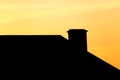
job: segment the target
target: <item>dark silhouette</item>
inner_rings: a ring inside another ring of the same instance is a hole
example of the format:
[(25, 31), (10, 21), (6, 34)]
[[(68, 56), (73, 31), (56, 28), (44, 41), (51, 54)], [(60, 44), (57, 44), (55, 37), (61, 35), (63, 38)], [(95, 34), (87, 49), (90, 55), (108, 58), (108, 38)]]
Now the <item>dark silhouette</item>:
[(7, 75), (3, 78), (13, 78), (17, 77), (17, 79), (21, 78), (22, 79), (33, 79), (35, 80), (35, 78), (42, 79), (56, 79), (54, 80), (61, 79), (68, 79), (77, 80), (75, 79), (84, 80), (120, 80), (120, 70), (116, 68), (108, 63), (100, 59), (94, 55), (87, 51), (87, 30), (83, 29), (70, 29), (68, 32), (69, 39), (68, 40), (63, 37), (59, 35), (1, 35), (0, 38), (0, 46), (2, 63), (1, 67), (2, 66), (3, 73), (1, 73)]

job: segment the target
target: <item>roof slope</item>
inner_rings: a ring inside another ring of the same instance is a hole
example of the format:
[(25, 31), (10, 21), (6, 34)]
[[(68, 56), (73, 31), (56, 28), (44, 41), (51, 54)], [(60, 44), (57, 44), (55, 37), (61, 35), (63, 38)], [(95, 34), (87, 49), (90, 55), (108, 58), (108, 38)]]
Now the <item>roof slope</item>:
[[(119, 73), (120, 75), (120, 71), (114, 67), (100, 59), (92, 54), (88, 52), (83, 52), (79, 51), (79, 47), (77, 48), (71, 45), (71, 44), (68, 40), (63, 37), (59, 35), (2, 35), (4, 36), (0, 36), (0, 45), (2, 60), (3, 64), (4, 72), (12, 72), (16, 73), (20, 75), (20, 73), (29, 77), (34, 76), (34, 80), (36, 75), (37, 78), (52, 78), (52, 79), (56, 77), (60, 79), (66, 78), (67, 79), (73, 79), (77, 78), (81, 80), (87, 80), (88, 77), (91, 80), (120, 80)], [(12, 74), (16, 76), (18, 75), (14, 74)]]

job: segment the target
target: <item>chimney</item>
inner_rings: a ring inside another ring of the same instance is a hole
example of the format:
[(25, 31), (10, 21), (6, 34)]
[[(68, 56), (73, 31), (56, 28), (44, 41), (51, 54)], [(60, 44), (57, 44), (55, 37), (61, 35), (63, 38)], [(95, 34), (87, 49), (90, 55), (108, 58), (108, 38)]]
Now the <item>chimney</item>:
[(68, 32), (67, 30), (68, 34), (68, 38), (70, 43), (73, 49), (74, 48), (76, 50), (78, 50), (82, 52), (87, 52), (87, 30), (83, 29), (70, 29)]

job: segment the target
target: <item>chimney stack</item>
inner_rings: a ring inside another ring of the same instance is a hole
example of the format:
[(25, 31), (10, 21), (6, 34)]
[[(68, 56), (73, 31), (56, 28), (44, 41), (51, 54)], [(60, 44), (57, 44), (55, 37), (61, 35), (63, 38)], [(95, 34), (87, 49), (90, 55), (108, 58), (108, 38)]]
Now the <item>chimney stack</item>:
[(87, 52), (87, 30), (83, 29), (70, 29), (68, 32), (68, 38), (70, 43), (73, 49), (74, 48), (75, 50), (79, 50), (81, 52)]

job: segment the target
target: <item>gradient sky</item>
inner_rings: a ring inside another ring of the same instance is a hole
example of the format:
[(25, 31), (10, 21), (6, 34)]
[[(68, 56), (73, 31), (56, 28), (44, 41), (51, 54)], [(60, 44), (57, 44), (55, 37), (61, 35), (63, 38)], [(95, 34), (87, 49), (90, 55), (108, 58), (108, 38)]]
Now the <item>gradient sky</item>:
[(8, 34), (60, 34), (67, 38), (67, 33), (65, 32), (69, 29), (74, 28), (84, 28), (88, 30), (88, 46), (89, 52), (90, 52), (104, 60), (111, 64), (120, 69), (120, 0), (0, 0), (0, 33), (1, 35)]

